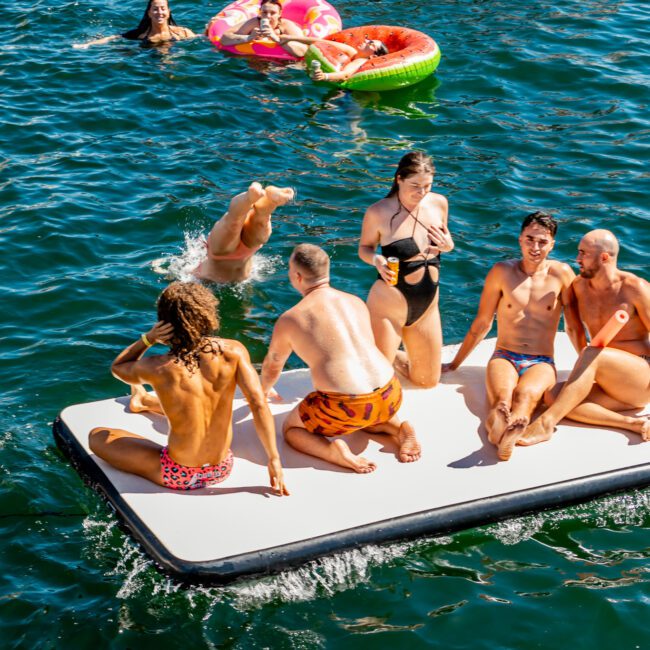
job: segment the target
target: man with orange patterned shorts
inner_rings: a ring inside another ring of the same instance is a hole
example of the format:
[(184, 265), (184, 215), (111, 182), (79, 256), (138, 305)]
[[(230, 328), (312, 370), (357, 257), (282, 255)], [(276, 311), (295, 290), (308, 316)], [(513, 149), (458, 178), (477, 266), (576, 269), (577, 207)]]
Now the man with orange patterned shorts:
[(397, 456), (401, 462), (413, 462), (420, 458), (420, 447), (411, 424), (398, 420), (397, 413), (402, 401), (402, 390), (392, 366), (375, 345), (368, 310), (364, 302), (355, 296), (333, 289), (329, 283), (329, 256), (315, 245), (303, 244), (295, 248), (289, 261), (289, 277), (292, 285), (304, 298), (278, 319), (262, 369), (262, 388), (268, 397), (278, 397), (273, 388), (291, 352), (296, 353), (309, 367), (315, 389), (290, 413), (284, 423), (283, 429), (286, 441), (298, 450), (361, 473), (368, 473), (377, 468), (373, 462), (353, 453), (341, 436), (362, 429), (371, 433), (385, 433), (393, 438), (398, 448)]

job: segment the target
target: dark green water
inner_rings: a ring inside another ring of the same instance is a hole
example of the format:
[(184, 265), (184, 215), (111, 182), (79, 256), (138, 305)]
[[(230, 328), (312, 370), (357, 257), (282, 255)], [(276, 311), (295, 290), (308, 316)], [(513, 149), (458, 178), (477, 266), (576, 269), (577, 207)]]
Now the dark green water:
[[(2, 648), (173, 648), (451, 647), (455, 648), (650, 648), (647, 619), (650, 597), (650, 490), (624, 494), (576, 507), (420, 542), (357, 550), (309, 564), (300, 570), (221, 589), (182, 589), (159, 574), (95, 493), (87, 489), (51, 441), (51, 421), (65, 405), (125, 394), (125, 387), (111, 378), (107, 367), (116, 353), (152, 322), (154, 299), (167, 281), (151, 267), (156, 259), (181, 278), (197, 251), (197, 239), (223, 211), (226, 200), (253, 180), (296, 187), (299, 200), (276, 217), (273, 238), (261, 256), (253, 282), (220, 291), (224, 335), (241, 339), (261, 362), (275, 317), (296, 300), (285, 279), (287, 254), (297, 242), (308, 241), (324, 245), (333, 257), (336, 285), (364, 296), (374, 276), (355, 256), (362, 211), (387, 191), (394, 164), (412, 147), (428, 151), (437, 163), (436, 190), (449, 196), (456, 250), (443, 260), (441, 309), (446, 342), (458, 342), (470, 323), (488, 266), (515, 253), (520, 219), (533, 208), (550, 210), (561, 220), (555, 257), (572, 261), (579, 237), (593, 227), (611, 228), (623, 242), (621, 265), (646, 277), (650, 55), (648, 3), (603, 1), (521, 3), (492, 1), (337, 2), (345, 25), (400, 23), (431, 33), (443, 48), (443, 59), (435, 78), (398, 93), (351, 95), (312, 86), (298, 65), (276, 65), (226, 57), (200, 38), (162, 51), (122, 42), (80, 52), (69, 45), (134, 27), (145, 2), (18, 0), (3, 7), (4, 31), (0, 55), (0, 219), (2, 315), (0, 329), (0, 640)], [(221, 3), (177, 1), (172, 5), (178, 20), (198, 31)], [(443, 423), (432, 435), (444, 435), (454, 423)]]

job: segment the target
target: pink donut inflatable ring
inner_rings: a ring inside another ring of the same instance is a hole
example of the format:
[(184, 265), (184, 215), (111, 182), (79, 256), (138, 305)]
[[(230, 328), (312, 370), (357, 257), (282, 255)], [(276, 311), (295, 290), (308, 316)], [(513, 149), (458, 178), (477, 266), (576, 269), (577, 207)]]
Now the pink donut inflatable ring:
[[(272, 40), (267, 39), (227, 46), (221, 45), (221, 39), (224, 33), (232, 30), (250, 19), (259, 16), (260, 0), (237, 0), (220, 11), (209, 24), (207, 34), (210, 41), (218, 48), (235, 54), (271, 58), (295, 60), (297, 59)], [(282, 17), (291, 20), (302, 28), (304, 35), (321, 39), (333, 33), (340, 31), (342, 27), (341, 19), (337, 11), (325, 0), (286, 0), (282, 5)]]

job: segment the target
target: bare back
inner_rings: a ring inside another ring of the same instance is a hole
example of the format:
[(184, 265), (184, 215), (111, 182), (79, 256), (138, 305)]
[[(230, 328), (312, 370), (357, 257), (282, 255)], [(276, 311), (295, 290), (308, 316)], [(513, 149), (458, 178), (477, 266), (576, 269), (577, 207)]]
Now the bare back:
[(597, 287), (588, 279), (578, 276), (573, 283), (573, 289), (577, 300), (580, 317), (592, 338), (618, 309), (625, 309), (630, 317), (629, 321), (614, 338), (608, 346), (626, 351), (636, 355), (645, 356), (650, 355), (650, 286), (648, 282), (631, 273), (618, 270), (616, 281), (604, 286)]
[(179, 463), (190, 466), (218, 463), (225, 457), (232, 441), (232, 408), (234, 393), (237, 386), (237, 373), (241, 358), (241, 344), (235, 341), (211, 338), (215, 352), (207, 351), (200, 352), (198, 368), (192, 372), (182, 363), (169, 354), (149, 357), (140, 361), (150, 365), (148, 381), (154, 388), (170, 424), (168, 445), (170, 455)]
[(552, 356), (554, 351), (554, 341), (562, 311), (563, 300), (561, 295), (569, 288), (573, 274), (568, 265), (552, 260), (545, 269), (530, 276), (521, 269), (519, 259), (496, 264), (485, 283), (496, 283), (501, 293), (496, 310), (498, 326), (497, 347), (519, 353)]
[(375, 344), (368, 310), (364, 302), (355, 296), (327, 287), (321, 287), (308, 294), (293, 308), (283, 315), (276, 326), (279, 335), (290, 339), (292, 350), (310, 367), (314, 387), (319, 390), (352, 394), (363, 394), (371, 392), (387, 383), (394, 374), (393, 368)]

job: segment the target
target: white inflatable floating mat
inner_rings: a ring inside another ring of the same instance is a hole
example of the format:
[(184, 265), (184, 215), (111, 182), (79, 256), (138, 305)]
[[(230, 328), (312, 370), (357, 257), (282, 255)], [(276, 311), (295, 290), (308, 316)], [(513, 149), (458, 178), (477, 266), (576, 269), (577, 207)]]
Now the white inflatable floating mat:
[[(497, 462), (495, 450), (487, 441), (481, 421), (486, 411), (484, 369), (494, 347), (494, 339), (482, 342), (460, 370), (443, 376), (443, 383), (431, 391), (407, 388), (400, 415), (414, 424), (422, 445), (422, 460), (411, 464), (400, 464), (386, 436), (349, 435), (351, 449), (377, 462), (378, 469), (370, 475), (359, 475), (296, 452), (277, 437), (290, 497), (275, 497), (269, 488), (265, 454), (255, 435), (248, 406), (239, 395), (234, 406), (234, 469), (228, 480), (217, 487), (188, 492), (175, 492), (114, 469), (88, 451), (87, 435), (94, 426), (124, 427), (164, 445), (167, 427), (164, 417), (128, 413), (126, 397), (72, 406), (63, 411), (53, 427), (57, 442), (77, 467), (108, 500), (143, 547), (165, 571), (183, 582), (224, 583), (244, 575), (277, 571), (335, 551), (367, 544), (430, 535), (471, 527), (526, 512), (584, 500), (609, 492), (650, 484), (650, 445), (631, 433), (563, 423), (549, 442), (530, 447), (516, 447), (510, 462)], [(283, 373), (277, 388), (287, 403), (271, 406), (279, 433), (285, 414), (312, 388), (306, 369)], [(559, 334), (556, 341), (557, 363), (563, 379), (576, 357), (565, 334)], [(447, 346), (444, 356), (448, 360), (455, 350)]]

